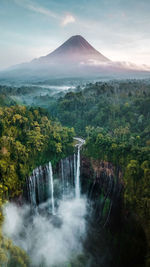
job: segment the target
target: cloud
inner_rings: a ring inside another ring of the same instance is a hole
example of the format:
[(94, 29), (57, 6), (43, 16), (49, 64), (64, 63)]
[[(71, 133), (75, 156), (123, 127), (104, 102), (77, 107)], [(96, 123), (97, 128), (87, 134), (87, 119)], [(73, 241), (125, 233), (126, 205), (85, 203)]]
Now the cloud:
[(58, 18), (58, 15), (52, 12), (48, 9), (38, 6), (32, 5), (34, 4), (31, 4), (27, 5), (28, 8), (33, 11), (41, 14), (44, 15), (54, 18)]
[(58, 14), (57, 14), (53, 12), (49, 9), (43, 7), (34, 3), (33, 1), (27, 0), (14, 0), (16, 4), (23, 6), (23, 7), (28, 9), (34, 12), (44, 15), (54, 18), (59, 18)]
[(71, 23), (74, 23), (76, 21), (75, 17), (71, 14), (66, 14), (63, 18), (62, 15), (56, 14), (58, 13), (53, 12), (49, 9), (43, 7), (39, 5), (38, 5), (32, 1), (28, 0), (14, 0), (17, 5), (20, 5), (27, 9), (39, 14), (56, 19), (60, 20), (61, 21), (60, 25), (64, 27), (65, 26)]
[(66, 26), (67, 24), (74, 23), (76, 20), (74, 16), (70, 14), (67, 14), (63, 19), (61, 24), (62, 26)]

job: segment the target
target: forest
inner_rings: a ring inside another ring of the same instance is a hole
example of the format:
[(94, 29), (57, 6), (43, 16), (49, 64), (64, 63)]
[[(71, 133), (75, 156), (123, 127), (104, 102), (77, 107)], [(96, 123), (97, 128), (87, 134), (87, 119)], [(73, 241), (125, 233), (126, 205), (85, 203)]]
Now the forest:
[[(51, 160), (55, 164), (62, 158), (71, 153), (73, 150), (72, 141), (73, 143), (74, 129), (64, 127), (59, 123), (50, 119), (46, 112), (40, 108), (36, 109), (31, 108), (29, 109), (24, 106), (20, 106), (14, 105), (15, 106), (8, 107), (4, 106), (0, 108), (0, 220), (1, 226), (3, 221), (2, 206), (9, 200), (14, 199), (22, 195), (25, 181), (27, 177), (35, 167), (43, 164)], [(7, 240), (1, 233), (0, 238), (1, 249), (0, 247), (0, 258), (1, 266), (18, 266), (28, 266), (29, 260), (24, 251), (12, 244), (11, 240)]]
[[(132, 80), (134, 81), (126, 81), (107, 83), (103, 83), (87, 84), (83, 90), (76, 92), (68, 93), (63, 97), (57, 100), (56, 108), (50, 109), (50, 113), (57, 117), (63, 124), (70, 127), (74, 126), (76, 132), (80, 135), (86, 138), (86, 145), (84, 149), (84, 154), (89, 157), (110, 162), (122, 169), (125, 190), (124, 191), (124, 210), (128, 213), (133, 214), (137, 216), (145, 232), (148, 242), (150, 242), (150, 155), (150, 84), (146, 82)], [(150, 263), (150, 253), (147, 257), (147, 267)]]
[[(3, 220), (2, 209), (3, 203), (16, 197), (22, 193), (24, 183), (26, 178), (35, 167), (43, 164), (50, 160), (54, 165), (61, 159), (73, 152), (73, 137), (76, 135), (84, 138), (86, 143), (82, 152), (85, 157), (101, 160), (112, 163), (120, 168), (123, 174), (124, 190), (123, 212), (124, 216), (131, 214), (142, 226), (144, 230), (149, 248), (150, 244), (150, 138), (150, 82), (142, 80), (127, 80), (123, 81), (117, 81), (89, 83), (82, 87), (78, 86), (74, 91), (66, 93), (62, 96), (58, 97), (47, 96), (46, 105), (40, 104), (41, 96), (38, 96), (38, 102), (33, 108), (29, 105), (24, 106), (22, 101), (18, 102), (11, 96), (19, 94), (20, 90), (24, 90), (27, 95), (33, 88), (25, 88), (21, 89), (5, 86), (0, 86), (0, 188), (1, 224)], [(3, 263), (7, 262), (9, 266), (28, 266), (28, 259), (24, 252), (12, 245), (11, 240), (5, 240), (1, 234), (1, 242), (0, 259)], [(148, 267), (150, 263), (150, 252), (148, 252), (145, 266)]]

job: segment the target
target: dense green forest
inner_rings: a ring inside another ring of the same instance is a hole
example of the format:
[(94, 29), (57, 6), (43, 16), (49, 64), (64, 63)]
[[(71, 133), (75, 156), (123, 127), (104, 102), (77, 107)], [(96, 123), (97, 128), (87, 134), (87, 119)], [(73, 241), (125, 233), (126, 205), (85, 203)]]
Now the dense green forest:
[(62, 123), (67, 126), (73, 126), (77, 132), (81, 135), (86, 136), (85, 129), (88, 126), (101, 127), (110, 132), (115, 129), (122, 127), (122, 128), (127, 127), (129, 128), (131, 132), (142, 133), (146, 135), (150, 132), (149, 125), (149, 115), (150, 93), (150, 84), (139, 81), (125, 81), (123, 82), (119, 82), (101, 83), (103, 82), (92, 84), (87, 84), (83, 90), (78, 87), (78, 92), (71, 92), (67, 93), (64, 97), (60, 98), (54, 106), (49, 106), (50, 113), (59, 118)]
[[(51, 114), (55, 115), (65, 126), (74, 126), (76, 133), (86, 138), (86, 145), (84, 151), (85, 155), (93, 158), (111, 162), (122, 169), (125, 188), (124, 195), (124, 210), (128, 213), (134, 214), (142, 226), (149, 242), (150, 242), (150, 156), (150, 86), (148, 83), (141, 81), (121, 81), (123, 82), (102, 83), (88, 84), (84, 89), (77, 92), (69, 92), (63, 97), (57, 100), (57, 104), (50, 109)], [(148, 255), (147, 262), (148, 267), (150, 263), (150, 255)]]
[(60, 124), (48, 119), (45, 112), (40, 109), (27, 108), (23, 106), (14, 106), (10, 107), (4, 107), (0, 109), (0, 163), (1, 185), (0, 183), (1, 191), (1, 200), (13, 197), (21, 192), (22, 184), (24, 183), (25, 179), (34, 168), (51, 160), (53, 164), (54, 164), (67, 155), (72, 152), (73, 147), (72, 144), (74, 132), (73, 129), (66, 128), (61, 126)]
[[(18, 106), (12, 95), (22, 94), (22, 90), (27, 94), (31, 92), (31, 88), (14, 89), (10, 87), (0, 87), (0, 190), (1, 204), (7, 200), (21, 193), (26, 176), (37, 166), (46, 163), (49, 159), (54, 164), (73, 151), (72, 141), (75, 134), (85, 138), (86, 142), (83, 152), (87, 157), (111, 162), (116, 166), (119, 166), (123, 174), (124, 186), (124, 214), (131, 213), (142, 226), (145, 232), (147, 238), (147, 242), (150, 242), (150, 144), (150, 84), (146, 81), (115, 81), (106, 83), (98, 82), (94, 84), (90, 83), (82, 88), (78, 87), (76, 91), (66, 93), (63, 97), (55, 98), (46, 96), (45, 112), (43, 108), (43, 97), (39, 95), (37, 103), (39, 107), (35, 108), (22, 106)], [(150, 265), (150, 254), (148, 254), (146, 261), (147, 267)], [(6, 245), (1, 245), (2, 249), (6, 252)], [(26, 266), (26, 259), (20, 266)], [(0, 257), (5, 254), (5, 259), (6, 253), (0, 253)], [(42, 103), (40, 106), (40, 99), (42, 99)]]
[[(41, 109), (35, 109), (31, 108), (29, 109), (23, 106), (15, 106), (8, 107), (1, 107), (0, 110), (0, 222), (1, 224), (3, 219), (2, 210), (2, 204), (9, 200), (22, 194), (22, 191), (26, 178), (35, 167), (51, 161), (54, 165), (62, 158), (73, 152), (73, 147), (72, 145), (74, 133), (73, 129), (62, 127), (60, 123), (54, 121), (48, 118), (47, 114)], [(2, 233), (0, 236), (0, 258), (1, 266), (8, 266), (12, 267), (23, 266), (28, 266), (29, 260), (23, 251), (19, 248), (14, 246), (11, 241), (2, 236)]]

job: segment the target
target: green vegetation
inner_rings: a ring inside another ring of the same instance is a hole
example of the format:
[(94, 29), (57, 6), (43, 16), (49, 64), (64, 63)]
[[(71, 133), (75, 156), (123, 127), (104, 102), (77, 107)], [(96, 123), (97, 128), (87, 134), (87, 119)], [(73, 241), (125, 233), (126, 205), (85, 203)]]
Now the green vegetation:
[(72, 152), (73, 147), (72, 144), (74, 132), (73, 129), (69, 129), (60, 125), (60, 124), (48, 119), (47, 115), (40, 109), (28, 109), (23, 106), (15, 106), (11, 107), (0, 108), (0, 178), (1, 184), (0, 182), (1, 193), (0, 195), (2, 203), (5, 199), (9, 199), (21, 193), (22, 187), (24, 183), (25, 179), (35, 167), (45, 163), (51, 160), (53, 164), (54, 164), (67, 155)]
[[(4, 107), (0, 109), (0, 198), (1, 204), (7, 200), (13, 198), (21, 193), (25, 179), (36, 166), (43, 164), (51, 160), (53, 164), (72, 152), (72, 145), (74, 133), (73, 128), (65, 128), (68, 127), (73, 127), (79, 136), (86, 138), (86, 144), (84, 149), (84, 153), (87, 157), (111, 162), (122, 170), (125, 188), (123, 214), (128, 219), (132, 213), (131, 221), (127, 223), (124, 228), (124, 232), (120, 233), (115, 237), (113, 242), (117, 243), (119, 239), (126, 241), (121, 251), (123, 262), (126, 256), (124, 253), (124, 246), (128, 246), (129, 238), (129, 234), (134, 232), (133, 243), (141, 242), (141, 250), (143, 237), (139, 234), (141, 227), (144, 231), (148, 242), (150, 242), (150, 134), (150, 83), (147, 81), (115, 81), (107, 83), (98, 82), (94, 84), (87, 84), (83, 90), (79, 86), (76, 92), (68, 92), (64, 97), (56, 98), (44, 96), (36, 96), (36, 103), (43, 107), (44, 105), (48, 106), (47, 113), (41, 108), (27, 108), (23, 106), (16, 106), (13, 96), (25, 94), (30, 95), (31, 88), (21, 87), (23, 88), (0, 87), (0, 106)], [(148, 267), (150, 262), (150, 255), (148, 255), (146, 263)], [(62, 127), (60, 123), (56, 122), (56, 117), (62, 124), (66, 126)], [(107, 203), (104, 212), (108, 209), (109, 203)], [(49, 119), (49, 113), (55, 120)], [(42, 99), (42, 104), (40, 105), (40, 99)]]
[[(73, 145), (72, 145), (74, 133), (73, 129), (69, 129), (60, 125), (60, 123), (52, 121), (42, 109), (34, 109), (32, 108), (28, 109), (23, 106), (12, 106), (10, 107), (6, 107), (0, 108), (0, 222), (1, 224), (3, 219), (2, 212), (2, 204), (8, 200), (13, 199), (17, 196), (21, 195), (25, 180), (35, 167), (51, 161), (54, 165), (62, 158), (73, 152)], [(22, 267), (28, 266), (28, 260), (26, 254), (19, 248), (13, 245), (12, 242), (6, 239), (0, 234), (0, 260), (1, 266)]]
[(5, 266), (10, 267), (25, 267), (29, 266), (29, 260), (25, 252), (18, 247), (14, 246), (11, 241), (11, 240), (4, 238), (0, 231), (0, 266), (5, 267)]
[(73, 92), (67, 93), (64, 97), (59, 99), (56, 106), (49, 109), (51, 114), (58, 117), (63, 124), (67, 126), (73, 126), (78, 134), (85, 136), (85, 129), (87, 126), (102, 127), (108, 132), (110, 132), (114, 129), (123, 128), (128, 127), (131, 132), (142, 133), (146, 135), (150, 132), (149, 125), (149, 116), (150, 94), (150, 85), (143, 81), (128, 81), (126, 82), (117, 82), (88, 84), (84, 89), (79, 91), (79, 87), (77, 93)]
[[(125, 187), (124, 198), (124, 212), (134, 214), (142, 226), (149, 242), (150, 242), (150, 179), (150, 84), (145, 81), (128, 81), (124, 82), (102, 83), (88, 84), (85, 89), (76, 93), (72, 92), (67, 94), (58, 100), (56, 107), (53, 111), (54, 116), (57, 116), (60, 121), (67, 126), (74, 126), (76, 132), (80, 135), (86, 137), (86, 144), (84, 152), (86, 156), (96, 159), (112, 162), (115, 166), (119, 166), (122, 170)], [(147, 260), (147, 265), (150, 260), (150, 254)]]

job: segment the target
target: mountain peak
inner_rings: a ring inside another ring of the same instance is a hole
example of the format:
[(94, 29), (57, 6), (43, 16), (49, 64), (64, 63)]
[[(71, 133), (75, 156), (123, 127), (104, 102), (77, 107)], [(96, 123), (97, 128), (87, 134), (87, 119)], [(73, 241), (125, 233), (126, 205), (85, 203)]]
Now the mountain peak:
[(81, 35), (75, 35), (71, 37), (70, 37), (67, 41), (63, 43), (61, 47), (68, 46), (69, 46), (69, 45), (77, 48), (79, 47), (83, 49), (84, 48), (85, 50), (85, 47), (88, 51), (88, 49), (92, 49), (96, 50), (86, 41), (85, 37), (84, 39)]
[(79, 35), (74, 35), (70, 37), (66, 42), (70, 40), (71, 41), (81, 41), (79, 42), (86, 41), (87, 42), (83, 36)]
[(104, 56), (99, 52), (91, 45), (89, 43), (85, 38), (80, 35), (75, 35), (71, 37), (55, 50), (51, 53), (44, 57), (41, 57), (39, 60), (44, 63), (45, 62), (47, 63), (52, 60), (52, 61), (59, 62), (69, 61), (70, 62), (76, 62), (80, 63), (81, 62), (85, 62), (94, 60), (102, 62), (106, 62), (110, 61), (109, 59)]
[(74, 35), (69, 38), (70, 39), (72, 38), (77, 39), (75, 38), (85, 39), (80, 35)]

